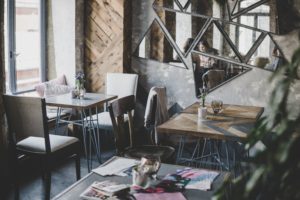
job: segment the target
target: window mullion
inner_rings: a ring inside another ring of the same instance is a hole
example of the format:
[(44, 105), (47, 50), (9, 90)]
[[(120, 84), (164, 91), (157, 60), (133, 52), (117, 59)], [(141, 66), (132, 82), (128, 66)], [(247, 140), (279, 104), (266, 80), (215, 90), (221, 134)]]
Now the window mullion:
[(8, 34), (8, 56), (9, 60), (8, 64), (9, 84), (10, 91), (11, 93), (15, 93), (17, 88), (16, 87), (16, 54), (15, 35), (15, 0), (7, 0), (7, 10), (8, 18), (7, 16)]

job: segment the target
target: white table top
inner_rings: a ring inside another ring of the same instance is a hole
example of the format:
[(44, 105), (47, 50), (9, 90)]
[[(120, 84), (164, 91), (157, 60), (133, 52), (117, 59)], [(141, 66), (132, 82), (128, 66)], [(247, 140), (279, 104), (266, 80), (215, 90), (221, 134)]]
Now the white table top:
[(46, 104), (50, 106), (53, 106), (67, 108), (72, 108), (83, 109), (94, 107), (97, 105), (101, 105), (107, 102), (117, 98), (117, 96), (115, 95), (108, 95), (100, 93), (86, 93), (84, 97), (84, 99), (74, 99), (71, 97), (71, 93), (67, 93), (69, 94), (65, 94), (46, 98)]

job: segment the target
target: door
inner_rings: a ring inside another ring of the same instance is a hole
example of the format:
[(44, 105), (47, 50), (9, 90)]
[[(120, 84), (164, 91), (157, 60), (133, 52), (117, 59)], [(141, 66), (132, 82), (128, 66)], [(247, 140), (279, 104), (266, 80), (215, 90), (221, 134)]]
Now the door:
[(9, 77), (9, 89), (11, 93), (20, 93), (33, 90), (34, 89), (34, 85), (44, 80), (45, 76), (45, 49), (44, 51), (45, 43), (45, 19), (44, 0), (7, 0), (7, 24), (8, 32), (7, 36), (8, 44), (8, 70), (7, 74)]

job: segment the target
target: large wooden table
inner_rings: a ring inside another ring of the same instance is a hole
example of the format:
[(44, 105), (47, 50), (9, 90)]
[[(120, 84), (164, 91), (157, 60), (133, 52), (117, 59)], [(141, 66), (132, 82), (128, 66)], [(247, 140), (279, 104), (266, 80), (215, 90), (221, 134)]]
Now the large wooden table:
[(260, 116), (263, 112), (264, 108), (261, 107), (249, 106), (232, 105), (224, 104), (221, 112), (217, 114), (213, 114), (212, 108), (208, 104), (208, 115), (206, 120), (199, 120), (197, 115), (199, 103), (195, 103), (185, 109), (180, 113), (161, 125), (157, 127), (157, 131), (159, 134), (168, 133), (169, 135), (176, 134), (176, 135), (191, 136), (207, 138), (225, 140), (241, 141), (245, 140), (253, 127), (256, 121)]
[[(198, 119), (198, 111), (199, 103), (195, 103), (183, 110), (183, 111), (166, 122), (157, 127), (158, 134), (168, 134), (168, 137), (176, 136), (180, 135), (180, 138), (177, 155), (176, 163), (185, 162), (189, 162), (211, 166), (215, 166), (229, 170), (234, 170), (234, 166), (236, 166), (236, 153), (240, 153), (234, 146), (239, 144), (234, 143), (232, 147), (232, 153), (229, 154), (228, 141), (243, 142), (248, 136), (250, 134), (255, 123), (262, 113), (264, 109), (261, 107), (233, 105), (223, 105), (223, 108), (221, 112), (217, 114), (213, 114), (212, 108), (208, 105), (208, 114), (207, 119), (203, 120)], [(187, 139), (195, 136), (197, 143), (193, 151), (194, 153), (189, 157), (183, 156), (184, 149), (189, 148), (189, 145), (186, 145)], [(218, 143), (225, 141), (224, 143), (225, 161), (220, 154), (223, 150)], [(206, 147), (207, 141), (210, 143), (208, 148)]]
[[(132, 177), (130, 176), (123, 177), (117, 176), (108, 176), (104, 177), (92, 172), (80, 180), (75, 183), (64, 191), (57, 195), (52, 199), (59, 200), (78, 200), (80, 199), (79, 195), (95, 181), (99, 181), (110, 180), (115, 182), (128, 184), (132, 184)], [(229, 178), (230, 174), (227, 172), (220, 172), (220, 175), (214, 181), (212, 185), (212, 190), (208, 191), (194, 190), (185, 190), (183, 193), (187, 200), (206, 200), (211, 199), (214, 193), (223, 183), (225, 178)], [(163, 177), (170, 173), (175, 173), (177, 169), (183, 169), (184, 167), (182, 166), (166, 164), (162, 164), (160, 169), (158, 173), (158, 177)]]

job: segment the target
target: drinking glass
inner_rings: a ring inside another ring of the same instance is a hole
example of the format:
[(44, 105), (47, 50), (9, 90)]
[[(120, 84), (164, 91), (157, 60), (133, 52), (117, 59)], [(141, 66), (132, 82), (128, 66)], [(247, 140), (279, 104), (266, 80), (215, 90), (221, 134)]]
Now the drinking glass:
[(211, 106), (213, 110), (214, 114), (218, 114), (222, 109), (223, 103), (221, 100), (214, 100), (211, 102)]
[(161, 165), (161, 162), (159, 157), (153, 156), (146, 156), (141, 158), (141, 163), (140, 165), (143, 172), (143, 173), (147, 174), (153, 178), (156, 179), (156, 175)]

